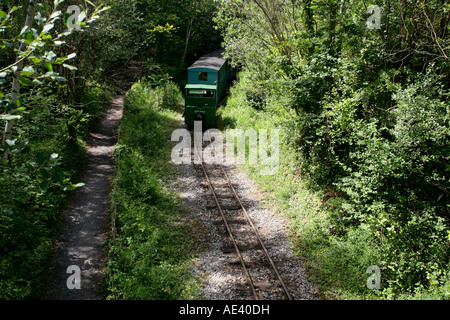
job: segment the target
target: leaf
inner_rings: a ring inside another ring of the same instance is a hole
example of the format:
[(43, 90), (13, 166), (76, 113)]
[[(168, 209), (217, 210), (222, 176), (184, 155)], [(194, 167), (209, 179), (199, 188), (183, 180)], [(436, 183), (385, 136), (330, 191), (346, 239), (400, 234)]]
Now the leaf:
[(0, 16), (3, 20), (4, 19), (8, 16), (7, 15), (4, 11), (0, 10)]
[(20, 36), (24, 34), (29, 28), (30, 27), (26, 26), (24, 27), (23, 27), (19, 35)]
[(14, 215), (14, 211), (12, 209), (8, 208), (3, 208), (2, 211), (5, 215), (11, 216)]
[(49, 12), (49, 10), (46, 4), (42, 3), (40, 3), (37, 5), (41, 8), (40, 9), (44, 11), (48, 14)]
[[(33, 47), (39, 47), (43, 48), (45, 46), (45, 42), (43, 41), (38, 40), (34, 40), (33, 43)], [(26, 55), (26, 52), (23, 54)]]
[(48, 179), (49, 177), (48, 168), (41, 168), (39, 171), (39, 172), (43, 179)]
[(74, 58), (78, 55), (75, 53), (70, 54), (68, 55), (66, 60), (69, 60)]
[(90, 19), (89, 19), (88, 23), (90, 24), (90, 23), (94, 22), (100, 18), (100, 16), (96, 15), (94, 16)]
[(27, 44), (31, 44), (35, 39), (34, 35), (32, 31), (29, 31), (25, 33), (24, 40)]
[(7, 139), (9, 140), (5, 140), (6, 145), (7, 144), (11, 147), (12, 147), (16, 144), (17, 140), (18, 139), (11, 140)]
[(32, 86), (33, 84), (32, 80), (29, 79), (21, 76), (19, 78), (20, 85), (21, 84), (24, 86)]
[(35, 71), (33, 67), (32, 66), (28, 66), (24, 68), (23, 67), (22, 74), (22, 75), (26, 75), (29, 76), (33, 75)]
[(87, 15), (86, 16), (86, 11), (82, 11), (77, 18), (77, 23), (79, 23), (85, 20)]
[[(63, 189), (66, 191), (72, 191), (80, 187), (82, 187), (86, 184), (82, 183), (74, 184), (69, 183), (69, 185), (68, 185)], [(63, 181), (66, 182), (66, 180), (69, 180), (67, 179)]]
[(54, 5), (55, 7), (59, 5), (60, 3), (64, 1), (65, 0), (54, 0)]
[(49, 19), (52, 20), (52, 19), (56, 19), (61, 15), (61, 11), (57, 11), (55, 12), (51, 15)]
[(51, 72), (53, 72), (53, 66), (51, 62), (47, 61), (45, 63), (45, 67)]
[(0, 72), (0, 78), (4, 78), (8, 75), (7, 74), (6, 72), (2, 72), (1, 74)]
[(78, 55), (75, 53), (73, 53), (65, 57), (61, 57), (56, 59), (56, 62), (61, 62), (75, 58)]
[(50, 61), (54, 59), (57, 55), (52, 51), (49, 51), (45, 53), (44, 57), (45, 59)]
[(42, 31), (42, 33), (46, 33), (52, 29), (53, 29), (54, 25), (55, 24), (48, 24), (46, 25), (45, 25)]
[(57, 175), (56, 176), (58, 182), (61, 183), (66, 179), (66, 177), (64, 173), (62, 171), (58, 171)]
[(70, 70), (78, 70), (78, 68), (77, 67), (66, 64), (63, 64), (63, 67), (68, 68)]
[(91, 5), (91, 6), (96, 7), (95, 4), (88, 0), (85, 1)]
[(40, 85), (45, 84), (43, 82), (37, 79), (34, 79), (33, 82), (34, 85)]
[(40, 185), (41, 190), (45, 192), (48, 190), (49, 186), (47, 181), (42, 181)]
[(97, 10), (97, 14), (99, 14), (105, 11), (110, 9), (112, 7), (106, 6), (108, 7), (104, 7), (98, 11)]
[(55, 80), (59, 82), (66, 82), (67, 80), (67, 79), (61, 76), (54, 76), (50, 77), (54, 80)]

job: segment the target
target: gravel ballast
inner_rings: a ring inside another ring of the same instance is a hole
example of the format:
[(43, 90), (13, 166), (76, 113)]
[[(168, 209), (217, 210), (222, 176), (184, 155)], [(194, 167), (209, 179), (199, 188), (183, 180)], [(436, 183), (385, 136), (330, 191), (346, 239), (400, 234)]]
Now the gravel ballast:
[[(224, 231), (224, 227), (200, 165), (193, 164), (189, 165), (176, 165), (179, 174), (172, 179), (169, 187), (179, 195), (187, 213), (185, 219), (193, 228), (193, 236), (199, 249), (198, 257), (195, 262), (194, 275), (202, 280), (203, 284), (202, 294), (205, 299), (218, 300), (235, 300), (251, 298), (247, 289), (246, 279), (241, 268), (236, 262), (236, 254), (223, 249), (230, 246), (228, 236)], [(307, 300), (318, 299), (318, 290), (316, 286), (308, 281), (303, 263), (295, 254), (289, 239), (287, 230), (288, 222), (286, 218), (272, 210), (263, 206), (263, 195), (258, 189), (254, 181), (240, 168), (233, 165), (225, 166), (226, 171), (250, 218), (255, 225), (291, 294), (292, 298), (296, 300)]]

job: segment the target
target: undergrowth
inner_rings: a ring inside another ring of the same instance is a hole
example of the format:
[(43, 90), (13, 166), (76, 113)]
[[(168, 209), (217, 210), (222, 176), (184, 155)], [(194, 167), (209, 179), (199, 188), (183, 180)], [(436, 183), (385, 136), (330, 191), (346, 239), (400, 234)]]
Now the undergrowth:
[[(299, 144), (297, 140), (303, 134), (286, 115), (285, 106), (291, 103), (289, 95), (272, 93), (264, 102), (264, 109), (255, 109), (251, 93), (251, 79), (248, 74), (242, 73), (239, 81), (232, 89), (226, 105), (219, 109), (221, 129), (236, 128), (243, 129), (281, 129), (279, 167), (275, 175), (260, 175), (260, 166), (247, 163), (244, 167), (262, 189), (268, 192), (267, 205), (274, 207), (290, 218), (290, 229), (293, 244), (300, 259), (305, 261), (311, 281), (318, 285), (323, 296), (328, 299), (448, 299), (450, 295), (447, 258), (450, 232), (443, 219), (434, 213), (433, 207), (420, 206), (408, 212), (409, 207), (398, 204), (390, 206), (375, 206), (381, 202), (381, 196), (373, 201), (373, 205), (365, 204), (374, 199), (363, 192), (371, 186), (367, 182), (374, 176), (371, 172), (364, 172), (389, 162), (384, 160), (391, 155), (384, 149), (389, 148), (389, 152), (398, 152), (394, 143), (377, 137), (372, 128), (361, 128), (359, 142), (366, 144), (364, 157), (369, 164), (354, 171), (340, 183), (328, 184), (318, 183), (314, 178), (321, 172), (323, 159), (305, 162), (304, 156), (308, 141)], [(370, 289), (367, 283), (372, 273), (367, 273), (369, 266), (379, 266), (381, 273), (381, 289)], [(361, 188), (351, 198), (343, 193), (351, 188)], [(335, 177), (341, 174), (338, 167), (334, 172)], [(391, 195), (397, 195), (392, 186)], [(389, 172), (390, 168), (383, 168), (384, 172)], [(368, 152), (378, 155), (369, 157)], [(402, 154), (407, 159), (408, 154)], [(414, 196), (412, 192), (408, 196)]]
[[(113, 189), (111, 195), (113, 207), (113, 220), (115, 215), (116, 235), (110, 239), (109, 250), (108, 276), (105, 283), (108, 293), (108, 299), (153, 300), (195, 299), (197, 295), (197, 286), (189, 271), (192, 250), (188, 227), (181, 222), (183, 211), (178, 197), (167, 189), (164, 181), (175, 172), (170, 159), (172, 145), (169, 137), (178, 124), (184, 101), (182, 95), (177, 86), (171, 82), (154, 87), (144, 81), (135, 84), (125, 97), (124, 106), (124, 113), (115, 154), (116, 164)], [(118, 211), (114, 215), (115, 205)]]
[(109, 100), (111, 93), (106, 89), (87, 89), (82, 97), (85, 109), (74, 110), (58, 102), (55, 94), (34, 100), (33, 112), (26, 110), (15, 128), (16, 138), (7, 143), (8, 161), (0, 166), (0, 300), (41, 299), (46, 293), (46, 286), (51, 270), (51, 261), (57, 229), (61, 218), (87, 160), (83, 140), (100, 114), (105, 103)]

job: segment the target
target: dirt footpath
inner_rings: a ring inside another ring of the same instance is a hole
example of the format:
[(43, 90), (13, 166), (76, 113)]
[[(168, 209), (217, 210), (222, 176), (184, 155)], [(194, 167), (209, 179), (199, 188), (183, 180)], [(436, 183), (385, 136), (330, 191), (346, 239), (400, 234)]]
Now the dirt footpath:
[[(114, 152), (117, 139), (115, 135), (122, 118), (124, 97), (128, 89), (141, 77), (144, 63), (139, 61), (129, 61), (128, 64), (111, 76), (120, 92), (106, 107), (96, 128), (87, 141), (88, 165), (82, 175), (81, 180), (85, 185), (76, 191), (74, 197), (68, 207), (68, 212), (63, 222), (57, 239), (53, 274), (49, 284), (48, 298), (54, 300), (98, 300), (103, 298), (101, 292), (100, 283), (107, 258), (105, 243), (109, 231), (108, 222), (109, 196), (111, 189), (114, 170)], [(80, 280), (80, 289), (73, 281), (76, 277)]]
[[(54, 276), (52, 280), (50, 298), (56, 300), (94, 300), (101, 299), (99, 283), (101, 279), (103, 267), (106, 261), (106, 254), (104, 250), (104, 244), (108, 230), (106, 226), (109, 194), (111, 189), (111, 178), (113, 174), (113, 157), (116, 141), (115, 132), (119, 125), (122, 116), (123, 100), (123, 95), (117, 95), (106, 109), (98, 126), (87, 142), (88, 166), (81, 179), (85, 185), (77, 191), (69, 207), (68, 213), (61, 227), (60, 235), (57, 241)], [(75, 288), (69, 289), (66, 281), (72, 276), (76, 276), (73, 270), (67, 270), (72, 266), (78, 267), (80, 271), (80, 289)]]

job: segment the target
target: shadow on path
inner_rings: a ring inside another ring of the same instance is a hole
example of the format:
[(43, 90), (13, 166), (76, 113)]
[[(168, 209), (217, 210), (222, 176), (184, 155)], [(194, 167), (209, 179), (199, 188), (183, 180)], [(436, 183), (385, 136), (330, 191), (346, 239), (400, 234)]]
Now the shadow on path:
[[(91, 133), (87, 143), (88, 165), (82, 175), (81, 180), (85, 185), (76, 192), (69, 206), (67, 215), (62, 223), (56, 243), (56, 249), (53, 274), (50, 284), (49, 299), (54, 300), (101, 300), (100, 283), (107, 255), (103, 248), (108, 232), (107, 216), (109, 200), (109, 194), (112, 186), (111, 181), (113, 174), (113, 158), (116, 141), (115, 133), (120, 123), (122, 115), (124, 92), (112, 99), (105, 109), (95, 132)], [(73, 274), (66, 271), (71, 266), (76, 266), (80, 268), (81, 274), (81, 289), (68, 289), (67, 280)], [(131, 76), (127, 88), (140, 76), (138, 63), (129, 67)]]

